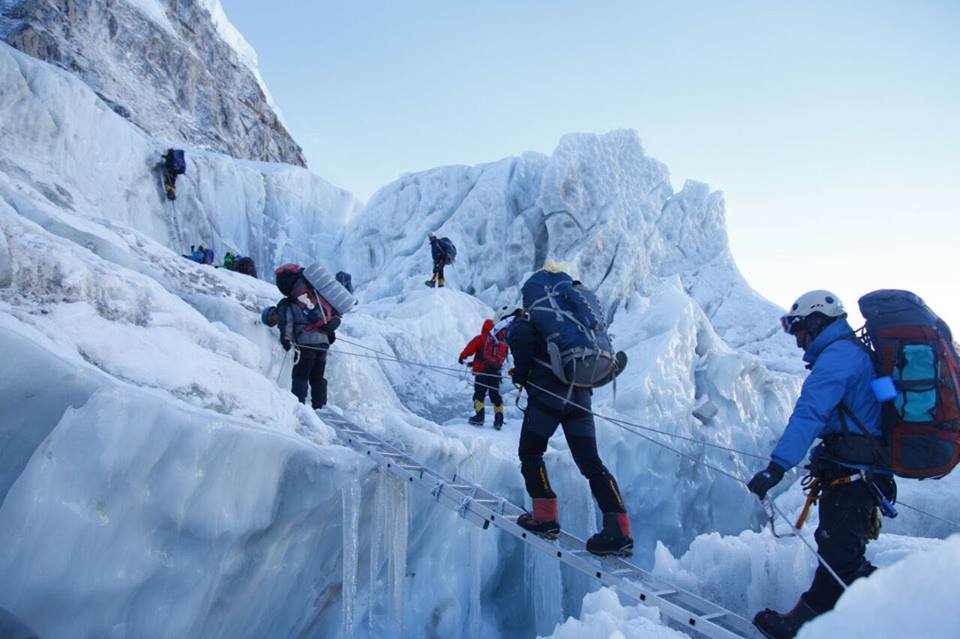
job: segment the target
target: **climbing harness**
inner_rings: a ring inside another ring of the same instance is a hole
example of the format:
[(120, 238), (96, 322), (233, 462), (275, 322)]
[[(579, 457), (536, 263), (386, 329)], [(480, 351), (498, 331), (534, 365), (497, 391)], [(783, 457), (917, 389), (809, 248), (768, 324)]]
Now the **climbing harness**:
[(865, 470), (859, 470), (855, 473), (831, 480), (824, 486), (825, 480), (820, 476), (812, 474), (807, 475), (800, 481), (806, 497), (804, 506), (794, 526), (797, 530), (801, 529), (807, 519), (812, 506), (826, 490), (850, 484), (861, 480), (871, 491), (877, 501), (877, 505), (884, 517), (896, 518), (898, 513), (892, 501), (887, 498), (874, 482), (869, 479)]

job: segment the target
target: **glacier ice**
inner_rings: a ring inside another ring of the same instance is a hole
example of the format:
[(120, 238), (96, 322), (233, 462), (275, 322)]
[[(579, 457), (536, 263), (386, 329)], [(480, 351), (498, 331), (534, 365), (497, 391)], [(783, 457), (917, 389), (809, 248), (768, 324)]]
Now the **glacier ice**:
[(352, 481), (341, 489), (342, 496), (343, 528), (343, 573), (342, 580), (343, 588), (342, 593), (343, 637), (348, 638), (353, 637), (356, 620), (355, 610), (358, 585), (359, 541), (359, 524), (361, 500), (361, 492), (359, 482)]
[[(645, 154), (634, 132), (567, 136), (552, 155), (530, 154), (476, 167), (446, 167), (406, 176), (380, 190), (362, 210), (353, 196), (298, 168), (241, 161), (188, 149), (191, 165), (175, 208), (162, 203), (150, 168), (159, 144), (110, 111), (83, 82), (0, 44), (0, 122), (0, 380), (0, 604), (46, 637), (162, 636), (279, 637), (333, 634), (458, 637), (479, 631), (492, 637), (575, 636), (587, 626), (631, 636), (675, 637), (651, 611), (633, 607), (546, 559), (529, 557), (517, 541), (477, 530), (423, 496), (391, 483), (365, 459), (336, 443), (332, 429), (288, 393), (290, 362), (257, 314), (278, 295), (269, 283), (187, 261), (178, 256), (193, 241), (254, 255), (262, 273), (283, 261), (324, 260), (330, 268), (353, 271), (362, 304), (345, 321), (329, 361), (330, 399), (335, 409), (449, 477), (459, 473), (518, 504), (526, 502), (515, 451), (521, 414), (511, 392), (503, 431), (469, 427), (471, 380), (451, 371), (417, 369), (394, 359), (453, 369), (457, 354), (496, 305), (514, 301), (517, 281), (547, 258), (567, 262), (609, 302), (616, 344), (632, 361), (616, 386), (595, 393), (596, 411), (685, 438), (646, 434), (684, 454), (683, 458), (610, 422), (598, 422), (600, 453), (619, 481), (634, 524), (639, 562), (746, 615), (759, 606), (787, 606), (806, 585), (814, 564), (799, 543), (771, 539), (755, 501), (738, 485), (699, 461), (744, 478), (764, 462), (720, 447), (765, 457), (785, 422), (800, 384), (800, 356), (776, 329), (777, 308), (753, 293), (737, 271), (725, 237), (722, 196), (693, 181), (674, 192), (665, 166)], [(546, 455), (565, 528), (583, 537), (597, 530), (597, 512), (562, 438), (556, 437)], [(949, 526), (904, 512), (870, 550), (882, 573), (919, 550), (944, 548)], [(455, 238), (462, 250), (446, 290), (426, 290), (428, 231)], [(957, 478), (936, 483), (903, 482), (903, 499), (958, 520)], [(779, 493), (787, 509), (800, 507), (795, 483)], [(708, 401), (718, 412), (705, 424), (692, 413)]]

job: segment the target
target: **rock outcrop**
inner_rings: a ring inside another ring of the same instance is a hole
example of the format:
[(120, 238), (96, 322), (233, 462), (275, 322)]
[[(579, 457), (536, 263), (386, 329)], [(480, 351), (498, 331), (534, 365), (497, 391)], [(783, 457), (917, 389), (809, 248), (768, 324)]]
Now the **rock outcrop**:
[[(226, 21), (218, 0), (6, 0), (0, 3), (0, 36), (11, 45), (32, 56), (67, 69), (84, 80), (113, 110), (157, 138), (221, 152), (243, 159), (307, 165), (301, 149), (292, 138), (272, 106), (258, 75), (252, 50)], [(235, 38), (233, 43), (224, 38), (224, 33)]]

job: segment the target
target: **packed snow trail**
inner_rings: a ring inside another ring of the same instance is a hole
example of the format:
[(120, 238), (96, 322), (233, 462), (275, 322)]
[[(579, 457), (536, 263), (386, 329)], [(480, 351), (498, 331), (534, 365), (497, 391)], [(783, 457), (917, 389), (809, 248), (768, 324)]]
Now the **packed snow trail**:
[(624, 559), (613, 557), (600, 558), (586, 551), (583, 540), (564, 532), (553, 542), (530, 533), (516, 523), (518, 516), (526, 511), (507, 500), (455, 475), (449, 482), (440, 473), (425, 466), (330, 409), (319, 411), (322, 420), (333, 428), (343, 441), (373, 459), (382, 469), (431, 494), (436, 501), (455, 511), (463, 518), (484, 530), (493, 525), (532, 547), (638, 602), (658, 607), (662, 613), (685, 628), (712, 639), (752, 639), (762, 637), (749, 621), (690, 592), (674, 587)]

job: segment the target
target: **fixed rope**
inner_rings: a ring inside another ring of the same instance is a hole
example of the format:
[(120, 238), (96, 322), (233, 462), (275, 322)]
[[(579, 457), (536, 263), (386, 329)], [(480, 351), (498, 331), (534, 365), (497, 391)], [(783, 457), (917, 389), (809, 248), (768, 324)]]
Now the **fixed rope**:
[[(602, 415), (588, 411), (592, 414), (634, 434), (640, 435), (637, 430), (645, 431), (731, 453), (760, 460), (766, 461), (768, 457), (726, 446), (705, 441), (692, 437), (676, 433), (669, 432), (617, 418)], [(400, 358), (346, 339), (338, 337), (338, 340), (378, 354), (381, 357), (366, 356), (362, 354), (338, 351), (340, 353), (373, 359), (381, 359), (438, 371), (459, 371), (463, 370), (406, 360)], [(565, 397), (550, 393), (556, 397), (565, 401)], [(540, 390), (544, 390), (532, 384), (527, 384)], [(483, 384), (479, 384), (487, 388), (492, 388)], [(575, 406), (572, 402), (567, 402)]]
[[(702, 457), (685, 452), (647, 435), (639, 431), (647, 431), (744, 456), (764, 460), (768, 458), (759, 455), (673, 433), (668, 432), (600, 414), (560, 395), (527, 380), (526, 385), (565, 402), (598, 418), (609, 422), (624, 430), (730, 479), (746, 487), (747, 483), (745, 479), (703, 459)], [(463, 369), (457, 369), (407, 360), (377, 350), (354, 341), (340, 337), (339, 341), (373, 352), (376, 355), (368, 355), (346, 351), (338, 350), (338, 354), (378, 360), (390, 361), (448, 374), (452, 372), (461, 373)], [(810, 542), (803, 535), (797, 534), (804, 545), (816, 558), (818, 562), (845, 591), (848, 587)], [(769, 512), (780, 518), (792, 528), (791, 522), (771, 498), (762, 502), (769, 505)], [(947, 519), (923, 511), (915, 507), (899, 502), (905, 507), (919, 513), (955, 526), (960, 530), (960, 525)], [(328, 350), (317, 347), (304, 347), (300, 348), (312, 348), (316, 350)], [(479, 384), (488, 388), (494, 388), (483, 384)]]
[[(642, 425), (618, 418), (603, 415), (590, 411), (594, 416), (605, 420), (649, 441), (667, 447), (661, 442), (644, 436), (636, 430), (646, 431), (739, 455), (765, 461), (769, 459), (764, 456), (721, 445), (703, 441), (695, 438)], [(407, 360), (383, 352), (355, 341), (342, 337), (338, 340), (377, 354), (381, 358), (394, 362), (439, 371), (455, 371), (462, 372), (462, 369), (457, 369)], [(934, 514), (898, 500), (898, 504), (917, 513), (938, 521), (949, 524), (960, 530), (960, 523)], [(690, 454), (671, 448), (676, 454), (701, 463), (716, 472), (742, 483), (746, 483), (741, 477), (735, 476)], [(528, 382), (528, 385), (567, 402), (566, 398)], [(340, 351), (336, 352), (345, 354), (364, 357), (364, 355)], [(586, 410), (572, 402), (568, 402), (577, 407)], [(493, 387), (479, 384), (487, 388)]]

